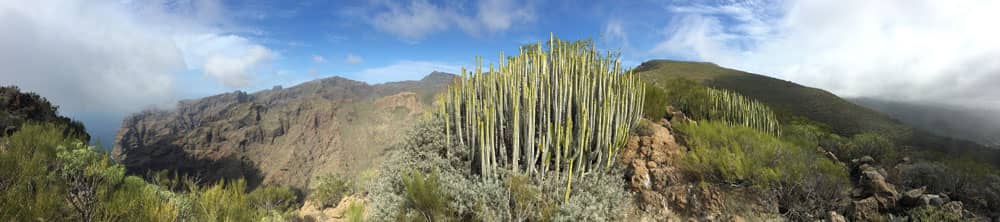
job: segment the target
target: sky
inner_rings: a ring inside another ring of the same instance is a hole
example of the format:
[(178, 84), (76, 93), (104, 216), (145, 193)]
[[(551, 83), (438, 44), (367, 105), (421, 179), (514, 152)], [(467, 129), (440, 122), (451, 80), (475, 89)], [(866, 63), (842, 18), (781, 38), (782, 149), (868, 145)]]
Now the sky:
[(15, 85), (43, 96), (60, 106), (61, 113), (83, 121), (90, 131), (108, 145), (125, 115), (151, 108), (169, 109), (178, 101), (238, 90), (251, 92), (279, 85), (290, 86), (317, 78), (339, 76), (371, 83), (418, 79), (433, 71), (455, 72), (472, 64), (476, 55), (495, 62), (499, 51), (515, 52), (519, 45), (547, 40), (551, 32), (562, 39), (593, 39), (600, 50), (620, 50), (624, 64), (634, 67), (650, 59), (705, 61), (823, 89), (845, 97), (870, 97), (909, 102), (935, 102), (982, 108), (1000, 108), (1000, 31), (994, 23), (1000, 20), (1000, 1), (984, 0), (939, 1), (935, 0), (682, 1), (458, 0), (256, 1), (194, 0), (0, 0), (0, 85)]

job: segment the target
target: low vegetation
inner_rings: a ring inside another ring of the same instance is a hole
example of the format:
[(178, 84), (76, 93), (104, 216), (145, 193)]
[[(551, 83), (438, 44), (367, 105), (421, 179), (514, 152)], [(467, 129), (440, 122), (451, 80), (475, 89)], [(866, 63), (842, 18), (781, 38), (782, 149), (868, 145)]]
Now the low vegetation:
[(106, 154), (95, 147), (86, 145), (77, 138), (66, 134), (66, 126), (50, 123), (38, 124), (25, 124), (16, 132), (0, 141), (0, 171), (0, 208), (0, 221), (40, 220), (45, 221), (245, 221), (280, 220), (292, 217), (289, 213), (296, 205), (297, 194), (291, 188), (263, 186), (249, 192), (245, 180), (224, 181), (211, 185), (199, 185), (194, 178), (177, 176), (170, 178), (166, 172), (152, 174), (151, 183), (140, 177), (126, 175), (124, 167), (111, 161)]
[(804, 127), (792, 127), (785, 137), (777, 137), (751, 128), (723, 123), (716, 121), (702, 121), (678, 124), (676, 128), (683, 137), (689, 149), (681, 167), (703, 181), (710, 182), (720, 182), (734, 186), (749, 186), (768, 193), (775, 193), (785, 216), (790, 218), (807, 219), (812, 215), (836, 209), (837, 204), (833, 201), (847, 191), (850, 184), (846, 167), (821, 155), (813, 146), (804, 146), (803, 143), (817, 143), (814, 136), (798, 136), (798, 140), (791, 139), (793, 135), (813, 134), (811, 131), (798, 131)]
[(310, 195), (310, 199), (316, 203), (321, 207), (334, 207), (341, 202), (341, 200), (352, 192), (354, 187), (350, 180), (339, 174), (330, 174), (319, 177), (317, 182)]

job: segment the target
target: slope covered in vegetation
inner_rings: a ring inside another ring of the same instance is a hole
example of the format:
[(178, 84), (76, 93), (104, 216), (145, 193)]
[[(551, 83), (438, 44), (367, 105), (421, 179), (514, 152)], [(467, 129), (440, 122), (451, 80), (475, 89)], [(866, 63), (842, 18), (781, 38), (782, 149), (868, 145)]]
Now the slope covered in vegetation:
[(89, 142), (90, 137), (87, 133), (82, 123), (70, 119), (59, 115), (58, 110), (58, 106), (52, 104), (45, 98), (31, 92), (23, 92), (16, 86), (4, 86), (0, 88), (0, 137), (12, 134), (24, 123), (33, 122), (49, 122), (68, 126), (65, 133), (75, 135), (85, 142)]
[(1000, 152), (972, 142), (940, 136), (910, 127), (882, 113), (852, 103), (824, 90), (803, 86), (792, 82), (718, 66), (711, 63), (662, 60), (654, 60), (645, 62), (634, 70), (645, 80), (662, 88), (685, 88), (684, 79), (714, 88), (729, 90), (765, 104), (773, 108), (782, 123), (787, 123), (797, 118), (804, 118), (812, 121), (836, 134), (849, 137), (857, 134), (872, 133), (884, 136), (894, 141), (903, 147), (913, 147), (915, 151), (925, 152), (927, 157), (938, 156), (943, 153), (963, 156), (1000, 165)]

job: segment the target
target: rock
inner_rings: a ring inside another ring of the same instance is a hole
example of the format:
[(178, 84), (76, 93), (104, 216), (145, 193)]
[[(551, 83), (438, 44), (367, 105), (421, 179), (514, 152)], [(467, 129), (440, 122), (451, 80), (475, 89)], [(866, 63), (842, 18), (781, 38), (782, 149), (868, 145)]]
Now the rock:
[(630, 180), (630, 184), (633, 191), (639, 191), (645, 189), (650, 189), (652, 185), (649, 177), (648, 170), (644, 164), (641, 160), (635, 160), (632, 165), (632, 174)]
[(658, 164), (656, 162), (652, 161), (648, 161), (647, 163), (647, 167), (650, 168), (657, 168), (658, 166)]
[(958, 215), (962, 215), (964, 211), (964, 207), (962, 202), (958, 201), (949, 201), (941, 207), (945, 210)]
[(942, 206), (945, 202), (944, 201), (939, 195), (931, 194), (925, 194), (921, 196), (921, 204), (924, 205), (938, 206), (938, 207)]
[(879, 217), (879, 201), (874, 197), (869, 197), (864, 199), (852, 201), (851, 207), (850, 209), (852, 218), (856, 221), (871, 221)]
[(847, 222), (845, 217), (839, 214), (835, 211), (829, 211), (827, 214), (827, 222)]
[(144, 173), (148, 170), (171, 170), (183, 173), (196, 173), (207, 182), (225, 178), (247, 178), (250, 185), (262, 183), (287, 185), (305, 190), (310, 180), (320, 175), (336, 172), (359, 172), (372, 164), (372, 159), (391, 145), (399, 142), (406, 129), (413, 124), (421, 112), (432, 109), (427, 95), (444, 90), (456, 76), (435, 72), (421, 80), (373, 85), (338, 77), (315, 80), (292, 87), (271, 89), (253, 93), (235, 92), (179, 102), (173, 110), (150, 110), (135, 114), (124, 119), (113, 143), (113, 157), (132, 173)]
[(921, 206), (922, 202), (921, 197), (924, 193), (926, 191), (926, 187), (922, 187), (920, 188), (914, 189), (904, 192), (901, 197), (900, 200), (901, 205), (908, 207), (916, 207)]
[[(879, 196), (884, 197), (895, 199), (898, 194), (896, 190), (893, 185), (886, 182), (882, 174), (880, 173), (872, 167), (867, 167), (861, 172), (862, 176), (861, 180), (859, 182), (868, 193)], [(868, 166), (867, 164), (861, 166)]]
[[(314, 221), (347, 221), (346, 215), (347, 211), (352, 204), (356, 204), (367, 205), (367, 200), (360, 196), (353, 195), (344, 197), (335, 207), (320, 208), (314, 203), (308, 200), (306, 200), (298, 212), (298, 216), (302, 218), (308, 218)], [(365, 210), (367, 214), (367, 206)]]
[(862, 164), (874, 164), (875, 161), (874, 160), (871, 156), (866, 156), (868, 155), (864, 156), (859, 159), (859, 163)]

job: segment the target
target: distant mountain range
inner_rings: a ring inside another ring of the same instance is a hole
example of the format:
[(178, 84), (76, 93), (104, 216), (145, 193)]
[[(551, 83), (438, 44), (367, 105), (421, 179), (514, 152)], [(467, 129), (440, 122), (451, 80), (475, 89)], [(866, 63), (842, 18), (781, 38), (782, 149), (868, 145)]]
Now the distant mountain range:
[(967, 108), (937, 104), (928, 104), (901, 102), (869, 98), (850, 98), (849, 100), (858, 104), (889, 115), (908, 125), (932, 132), (936, 134), (972, 141), (995, 148), (1000, 148), (1000, 109), (981, 109)]

